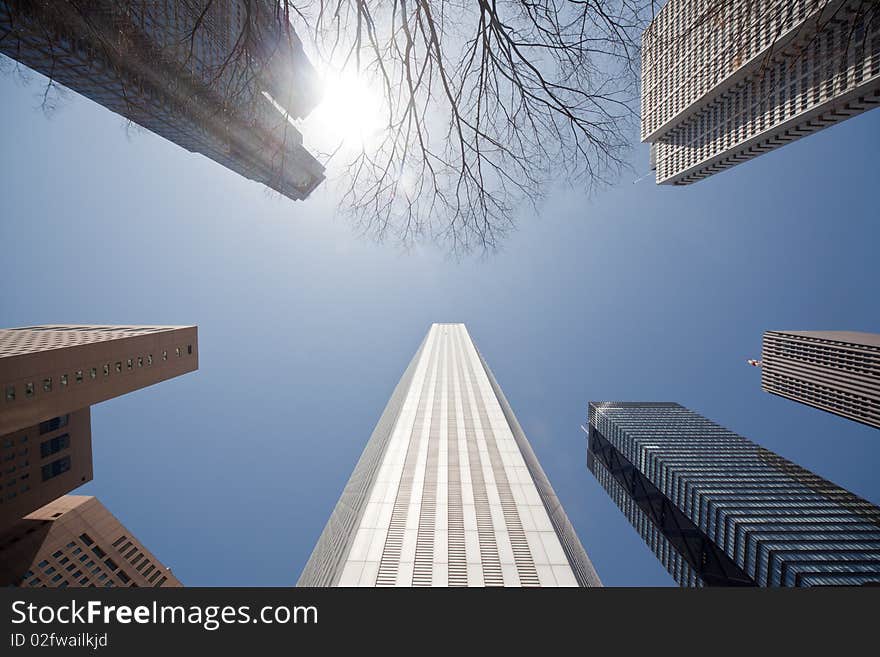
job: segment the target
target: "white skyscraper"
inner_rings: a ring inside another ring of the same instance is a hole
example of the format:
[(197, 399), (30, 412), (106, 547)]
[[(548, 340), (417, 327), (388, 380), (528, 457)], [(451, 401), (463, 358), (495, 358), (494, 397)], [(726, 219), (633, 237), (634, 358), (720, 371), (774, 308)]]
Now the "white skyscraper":
[(690, 184), (880, 104), (880, 3), (876, 0), (669, 0), (642, 36), (642, 108), (641, 141), (651, 143), (651, 162), (658, 184)]
[(463, 324), (434, 324), (394, 391), (299, 580), (301, 586), (600, 586), (600, 581), (503, 394)]

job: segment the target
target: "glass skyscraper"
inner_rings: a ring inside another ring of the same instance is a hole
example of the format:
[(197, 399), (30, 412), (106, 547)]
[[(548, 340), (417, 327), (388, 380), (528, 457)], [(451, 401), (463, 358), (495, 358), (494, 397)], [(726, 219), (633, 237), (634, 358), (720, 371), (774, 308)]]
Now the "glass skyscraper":
[(297, 584), (307, 586), (599, 586), (599, 579), (501, 390), (463, 324), (434, 324), (396, 387)]
[(675, 579), (682, 586), (800, 586), (880, 584), (880, 508), (817, 475), (673, 402), (590, 402), (589, 407), (588, 467)]

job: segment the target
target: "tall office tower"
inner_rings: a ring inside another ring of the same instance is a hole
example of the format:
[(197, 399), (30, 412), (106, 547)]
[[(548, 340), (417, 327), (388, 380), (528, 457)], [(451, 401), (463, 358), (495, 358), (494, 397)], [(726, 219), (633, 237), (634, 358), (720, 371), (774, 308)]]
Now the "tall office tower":
[(690, 184), (880, 104), (880, 4), (873, 0), (668, 0), (642, 36), (642, 108), (641, 141), (651, 143), (651, 164), (658, 184)]
[(163, 2), (100, 0), (0, 0), (0, 52), (192, 152), (197, 152), (246, 177), (259, 182), (292, 199), (304, 199), (324, 178), (322, 165), (302, 146), (302, 136), (291, 120), (306, 116), (318, 101), (316, 74), (278, 4), (272, 0), (203, 0)]
[(762, 353), (762, 388), (767, 391), (880, 429), (880, 334), (845, 331), (769, 331), (764, 333)]
[(880, 582), (880, 508), (801, 467), (675, 403), (629, 402), (590, 402), (589, 409), (588, 466), (680, 586), (784, 586), (857, 585)]
[(501, 390), (463, 324), (434, 324), (396, 387), (299, 580), (299, 586), (597, 586), (601, 584), (566, 515)]
[(125, 326), (50, 326), (0, 329), (0, 491), (0, 529), (86, 482), (92, 478), (90, 406), (100, 402), (197, 369), (198, 365), (197, 327)]
[(0, 533), (0, 586), (41, 587), (145, 587), (177, 587), (182, 586), (176, 577), (148, 550), (94, 497), (69, 495), (60, 498), (19, 520), (16, 524)]

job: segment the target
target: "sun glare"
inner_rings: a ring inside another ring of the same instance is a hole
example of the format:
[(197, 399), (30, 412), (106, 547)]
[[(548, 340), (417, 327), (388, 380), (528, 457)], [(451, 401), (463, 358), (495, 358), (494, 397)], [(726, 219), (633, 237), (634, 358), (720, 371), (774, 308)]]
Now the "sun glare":
[(378, 90), (370, 87), (364, 77), (353, 72), (327, 74), (323, 82), (322, 99), (306, 120), (306, 136), (321, 150), (334, 150), (341, 145), (342, 149), (357, 149), (375, 139), (387, 122), (387, 111), (385, 102)]

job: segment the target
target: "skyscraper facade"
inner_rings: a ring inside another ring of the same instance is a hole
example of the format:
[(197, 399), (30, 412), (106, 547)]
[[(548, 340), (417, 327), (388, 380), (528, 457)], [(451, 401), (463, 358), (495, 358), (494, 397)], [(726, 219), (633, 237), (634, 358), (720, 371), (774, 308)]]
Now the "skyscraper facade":
[(668, 0), (642, 36), (642, 108), (641, 141), (651, 143), (651, 160), (658, 184), (690, 184), (880, 104), (880, 5), (874, 0)]
[(501, 390), (463, 324), (434, 324), (396, 387), (297, 584), (305, 586), (595, 586), (601, 583)]
[(846, 331), (767, 331), (763, 336), (762, 359), (762, 388), (767, 391), (880, 429), (880, 334)]
[(92, 479), (92, 452), (90, 406), (109, 399), (197, 369), (198, 365), (197, 326), (140, 326), (44, 325), (0, 330), (0, 530)]
[(324, 178), (322, 165), (302, 146), (302, 136), (291, 120), (306, 116), (319, 100), (316, 74), (278, 4), (269, 0), (200, 0), (192, 2), (158, 2), (97, 0), (79, 4), (68, 0), (0, 0), (0, 52), (192, 152), (197, 152), (246, 177), (262, 183), (292, 199), (304, 199)]
[(39, 587), (180, 587), (180, 581), (148, 550), (94, 497), (69, 495), (60, 498), (28, 515), (0, 533), (0, 586)]
[(880, 582), (880, 508), (809, 471), (675, 403), (643, 402), (590, 402), (587, 465), (680, 586), (774, 586), (859, 585)]

